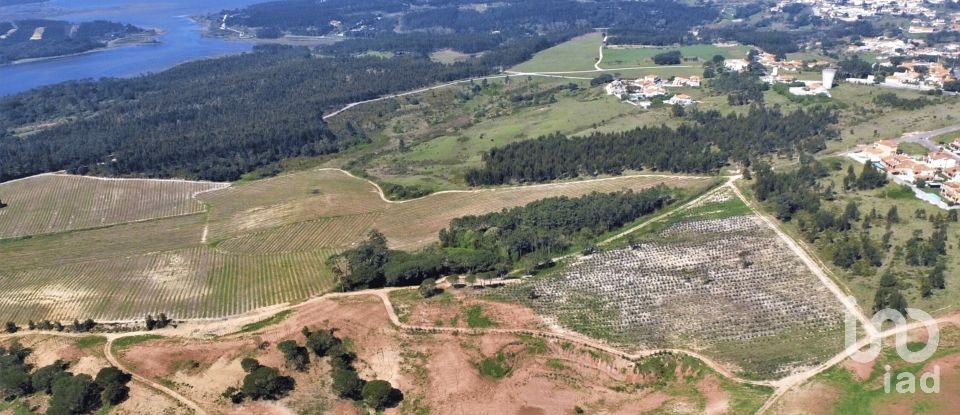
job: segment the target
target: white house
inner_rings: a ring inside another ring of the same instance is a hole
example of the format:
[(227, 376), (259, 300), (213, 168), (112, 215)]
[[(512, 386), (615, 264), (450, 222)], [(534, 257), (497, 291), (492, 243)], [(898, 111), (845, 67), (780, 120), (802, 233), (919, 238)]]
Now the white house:
[(724, 62), (724, 66), (728, 69), (738, 72), (742, 72), (748, 68), (749, 62), (743, 59), (726, 59)]
[(669, 105), (678, 105), (686, 107), (693, 104), (698, 101), (693, 100), (689, 95), (683, 94), (678, 94), (663, 102)]
[(934, 168), (942, 170), (945, 169), (949, 169), (957, 166), (957, 160), (949, 154), (941, 151), (935, 151), (937, 152), (932, 152), (928, 155), (926, 160), (927, 164)]

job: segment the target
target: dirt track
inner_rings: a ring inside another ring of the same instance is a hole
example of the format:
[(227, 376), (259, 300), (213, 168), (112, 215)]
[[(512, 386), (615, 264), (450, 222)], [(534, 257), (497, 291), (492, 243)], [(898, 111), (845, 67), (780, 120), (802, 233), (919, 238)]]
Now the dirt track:
[[(202, 338), (212, 334), (222, 334), (236, 332), (244, 324), (268, 318), (281, 311), (294, 310), (307, 304), (329, 298), (373, 295), (381, 299), (391, 321), (399, 329), (410, 332), (440, 332), (481, 334), (485, 333), (525, 335), (559, 339), (630, 360), (636, 360), (658, 353), (686, 354), (699, 360), (720, 374), (738, 383), (774, 387), (774, 392), (757, 413), (763, 413), (771, 408), (785, 393), (820, 373), (842, 362), (870, 342), (870, 337), (864, 338), (816, 368), (774, 381), (755, 381), (739, 378), (724, 366), (708, 357), (693, 351), (678, 349), (651, 349), (632, 354), (599, 341), (571, 334), (523, 329), (471, 329), (448, 327), (429, 327), (403, 324), (396, 314), (388, 295), (392, 291), (407, 289), (395, 287), (344, 293), (330, 293), (316, 297), (300, 304), (276, 306), (229, 318), (188, 321), (177, 328), (151, 332), (142, 331), (98, 334), (107, 338), (104, 353), (110, 363), (126, 371), (112, 353), (112, 343), (119, 338), (147, 334), (178, 338)], [(758, 210), (733, 184), (740, 176), (732, 176), (727, 183), (671, 211), (657, 217), (657, 219), (682, 211), (713, 192), (728, 187), (740, 198), (776, 232), (836, 296), (842, 303), (862, 320), (866, 320), (864, 314), (853, 302), (849, 302), (841, 291), (808, 254), (776, 226), (775, 222)], [(198, 404), (174, 391), (131, 371), (135, 380), (167, 395), (198, 413), (205, 413)], [(18, 337), (36, 334), (82, 337), (89, 334), (52, 332), (24, 331), (19, 333), (0, 335), (0, 338)], [(917, 322), (882, 332), (872, 331), (874, 337), (885, 338), (920, 326)], [(936, 319), (938, 323), (960, 324), (960, 314)], [(614, 237), (622, 237), (644, 226), (642, 224)], [(386, 200), (381, 190), (377, 186), (379, 195)]]

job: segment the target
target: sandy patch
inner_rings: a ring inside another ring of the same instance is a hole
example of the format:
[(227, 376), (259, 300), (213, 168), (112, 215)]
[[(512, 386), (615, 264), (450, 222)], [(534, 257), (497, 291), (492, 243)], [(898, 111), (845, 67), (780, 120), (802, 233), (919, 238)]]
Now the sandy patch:
[(783, 396), (772, 413), (783, 415), (801, 415), (834, 414), (833, 405), (839, 397), (838, 392), (828, 385), (821, 383), (814, 383), (801, 386)]
[(704, 410), (704, 414), (709, 415), (718, 415), (727, 413), (729, 410), (729, 394), (722, 388), (718, 379), (714, 375), (709, 375), (695, 385), (706, 400), (706, 404)]
[(143, 386), (136, 382), (129, 383), (130, 391), (130, 395), (128, 399), (114, 408), (110, 413), (118, 415), (138, 415), (142, 414), (173, 415), (184, 415), (192, 413), (185, 408), (178, 405), (178, 403), (164, 395), (153, 392), (150, 388)]
[(875, 360), (865, 363), (856, 362), (852, 359), (845, 359), (841, 365), (852, 373), (855, 379), (859, 381), (865, 380), (869, 377), (873, 370), (875, 365)]
[(543, 330), (548, 327), (547, 323), (531, 309), (520, 305), (481, 300), (474, 298), (466, 297), (462, 292), (454, 292), (454, 300), (447, 304), (419, 302), (415, 304), (403, 304), (403, 306), (410, 307), (408, 324), (422, 326), (438, 326), (468, 328), (467, 322), (464, 314), (466, 309), (472, 306), (482, 306), (483, 314), (493, 320), (499, 328), (514, 329), (534, 329)]

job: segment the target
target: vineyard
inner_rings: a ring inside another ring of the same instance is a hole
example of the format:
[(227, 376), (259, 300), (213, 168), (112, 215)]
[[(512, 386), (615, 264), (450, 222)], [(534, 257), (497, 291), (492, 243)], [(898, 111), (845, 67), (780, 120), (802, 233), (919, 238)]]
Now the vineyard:
[[(745, 376), (778, 377), (797, 368), (816, 364), (842, 348), (842, 336), (834, 336), (842, 323), (842, 307), (834, 297), (770, 229), (758, 217), (742, 214), (740, 199), (731, 199), (725, 190), (716, 198), (693, 208), (683, 217), (664, 220), (659, 229), (641, 237), (628, 247), (606, 251), (582, 258), (558, 276), (541, 278), (520, 286), (506, 288), (510, 296), (528, 304), (560, 326), (636, 349), (680, 347), (702, 350), (741, 368)], [(769, 358), (760, 351), (774, 351)], [(765, 345), (754, 349), (744, 345)]]
[(105, 179), (59, 174), (46, 174), (0, 184), (0, 199), (9, 206), (0, 209), (0, 238), (7, 238), (59, 232), (203, 212), (203, 204), (193, 197), (199, 193), (223, 188), (229, 185), (220, 183), (169, 180)]
[(238, 314), (258, 308), (302, 299), (328, 291), (334, 282), (324, 261), (337, 250), (332, 249), (286, 254), (258, 255), (242, 255), (226, 254), (202, 246), (166, 252), (69, 264), (10, 273), (0, 278), (0, 317), (17, 321), (47, 319), (68, 321), (88, 317), (104, 320), (140, 319), (147, 313), (165, 312), (179, 318), (207, 318)]
[[(282, 176), (192, 195), (218, 185), (184, 182), (102, 180), (60, 175), (37, 176), (35, 185), (55, 187), (38, 189), (36, 200), (48, 200), (72, 182), (96, 187), (111, 184), (118, 203), (114, 206), (103, 201), (108, 190), (89, 190), (102, 196), (90, 198), (101, 212), (116, 211), (112, 216), (101, 213), (112, 225), (56, 233), (0, 241), (0, 320), (95, 318), (108, 321), (142, 318), (146, 313), (164, 312), (176, 318), (208, 318), (232, 315), (271, 305), (299, 300), (328, 291), (336, 284), (324, 260), (364, 237), (372, 229), (381, 229), (396, 247), (415, 249), (436, 240), (438, 231), (454, 217), (496, 211), (550, 196), (645, 188), (661, 183), (691, 189), (691, 194), (707, 188), (714, 180), (706, 178), (640, 176), (470, 192), (443, 193), (401, 203), (383, 201), (374, 184), (335, 170), (317, 170)], [(148, 182), (167, 196), (141, 195), (142, 200), (180, 199), (179, 206), (168, 201), (158, 204), (153, 211), (129, 197)], [(6, 192), (25, 181), (4, 184), (4, 200), (12, 203), (1, 211), (10, 223), (37, 222), (28, 214), (25, 221), (12, 221), (23, 212), (11, 209), (18, 199)], [(70, 215), (88, 218), (98, 216), (78, 208)], [(180, 186), (181, 193), (173, 193), (167, 185)], [(123, 211), (125, 205), (141, 213), (134, 214)]]

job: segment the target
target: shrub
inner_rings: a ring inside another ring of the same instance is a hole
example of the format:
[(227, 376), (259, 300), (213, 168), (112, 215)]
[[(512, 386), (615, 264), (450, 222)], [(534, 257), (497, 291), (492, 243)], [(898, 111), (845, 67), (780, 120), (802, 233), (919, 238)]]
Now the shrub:
[(81, 374), (73, 376), (60, 376), (52, 385), (52, 395), (47, 413), (49, 415), (68, 415), (89, 413), (101, 407), (101, 389), (89, 375)]
[(332, 386), (333, 391), (341, 398), (355, 400), (361, 397), (361, 392), (364, 386), (364, 381), (360, 379), (356, 371), (352, 367), (343, 367), (339, 365), (334, 365), (332, 369), (332, 377), (333, 381)]
[(361, 392), (364, 403), (378, 411), (388, 407), (396, 406), (403, 398), (402, 393), (397, 389), (393, 388), (389, 382), (382, 380), (373, 380), (365, 384)]
[(255, 400), (263, 399), (270, 400), (275, 400), (282, 397), (295, 388), (295, 384), (294, 379), (288, 376), (282, 376), (276, 368), (264, 366), (259, 366), (250, 372), (245, 376), (241, 390), (245, 396)]

